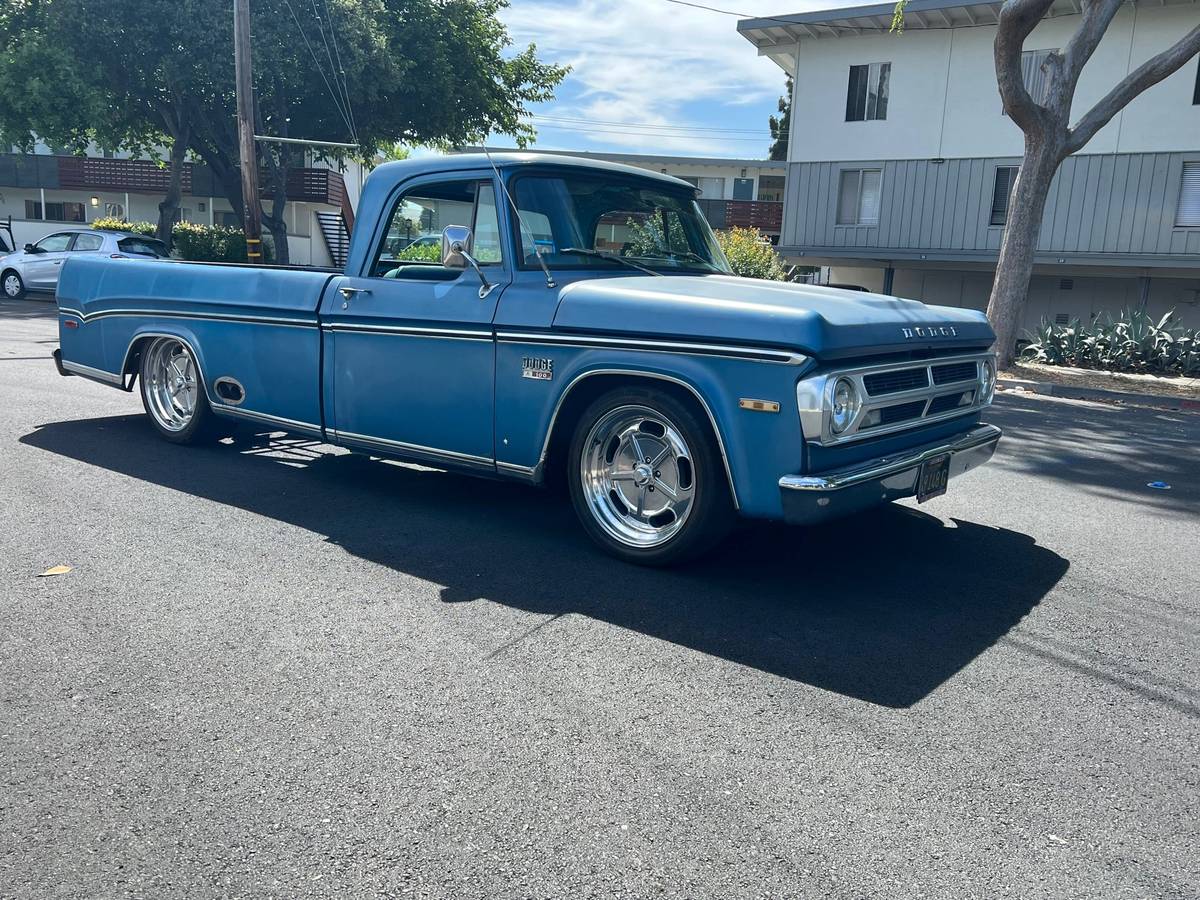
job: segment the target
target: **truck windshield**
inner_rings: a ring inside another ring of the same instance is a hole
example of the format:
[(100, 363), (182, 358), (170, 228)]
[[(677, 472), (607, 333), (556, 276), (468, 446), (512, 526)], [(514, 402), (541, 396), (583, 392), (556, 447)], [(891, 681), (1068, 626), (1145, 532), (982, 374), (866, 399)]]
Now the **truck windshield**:
[[(649, 182), (617, 180), (588, 175), (571, 176), (523, 176), (516, 181), (515, 200), (520, 212), (520, 239), (525, 266), (537, 267), (536, 252), (553, 269), (595, 268), (600, 257), (619, 257), (655, 271), (679, 271), (730, 274), (730, 268), (692, 194), (683, 189), (677, 191)], [(617, 260), (610, 259), (600, 265), (613, 264)], [(597, 251), (586, 255), (580, 251)]]

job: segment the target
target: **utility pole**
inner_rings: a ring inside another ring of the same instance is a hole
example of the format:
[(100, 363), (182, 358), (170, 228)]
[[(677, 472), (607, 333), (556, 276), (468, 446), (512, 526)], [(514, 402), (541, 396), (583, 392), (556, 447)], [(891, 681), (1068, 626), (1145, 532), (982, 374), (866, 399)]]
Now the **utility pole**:
[(261, 212), (259, 197), (257, 160), (254, 133), (254, 105), (252, 77), (249, 0), (234, 0), (234, 43), (237, 117), (238, 121), (240, 166), (248, 263), (262, 263)]

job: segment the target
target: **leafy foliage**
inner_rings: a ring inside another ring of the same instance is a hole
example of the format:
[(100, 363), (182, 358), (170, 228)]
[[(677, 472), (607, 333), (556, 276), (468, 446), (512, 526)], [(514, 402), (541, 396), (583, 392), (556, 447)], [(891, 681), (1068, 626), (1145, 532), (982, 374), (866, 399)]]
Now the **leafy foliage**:
[(424, 261), (441, 262), (441, 249), (440, 244), (428, 243), (419, 244), (413, 243), (396, 254), (396, 259), (410, 261)]
[(1172, 311), (1156, 321), (1142, 309), (1126, 308), (1115, 320), (1107, 314), (1090, 325), (1083, 325), (1075, 318), (1063, 327), (1043, 319), (1036, 332), (1028, 335), (1031, 341), (1021, 352), (1022, 359), (1046, 364), (1100, 369), (1123, 372), (1180, 374), (1190, 376), (1200, 375), (1200, 330), (1180, 327)]
[[(176, 222), (172, 230), (172, 246), (180, 258), (191, 261), (243, 263), (247, 261), (245, 236), (241, 229), (218, 225), (212, 226), (187, 222)], [(156, 233), (156, 224), (148, 222), (129, 222), (114, 218), (97, 218), (90, 224), (94, 229), (123, 231), (152, 236)], [(274, 256), (270, 242), (264, 242), (264, 250), (267, 262), (271, 261)]]
[(718, 241), (735, 275), (752, 278), (783, 281), (788, 277), (781, 258), (769, 241), (761, 232), (753, 228), (734, 228), (729, 230), (715, 232)]

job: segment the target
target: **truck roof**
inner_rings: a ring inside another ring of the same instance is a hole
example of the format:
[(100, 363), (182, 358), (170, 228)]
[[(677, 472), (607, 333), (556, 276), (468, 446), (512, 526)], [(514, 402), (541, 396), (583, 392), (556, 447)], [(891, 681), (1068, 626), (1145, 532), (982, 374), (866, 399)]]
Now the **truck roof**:
[(380, 165), (371, 176), (385, 175), (381, 180), (393, 183), (413, 174), (460, 171), (465, 169), (490, 168), (492, 163), (501, 170), (529, 166), (576, 167), (656, 180), (677, 188), (695, 190), (695, 186), (681, 179), (639, 167), (597, 159), (546, 153), (505, 151), (489, 153), (468, 153), (404, 160)]

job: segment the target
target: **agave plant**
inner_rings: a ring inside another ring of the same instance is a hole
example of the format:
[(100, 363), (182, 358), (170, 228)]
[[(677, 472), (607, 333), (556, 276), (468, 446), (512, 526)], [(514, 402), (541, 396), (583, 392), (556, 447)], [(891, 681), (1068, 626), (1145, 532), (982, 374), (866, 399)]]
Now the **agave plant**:
[(1023, 359), (1053, 365), (1065, 365), (1131, 372), (1155, 372), (1191, 375), (1200, 374), (1200, 333), (1195, 329), (1184, 329), (1178, 324), (1173, 310), (1156, 320), (1140, 309), (1129, 307), (1120, 312), (1116, 319), (1106, 313), (1088, 326), (1075, 319), (1064, 325), (1056, 325), (1043, 318), (1035, 332), (1026, 332), (1029, 342), (1020, 352)]

